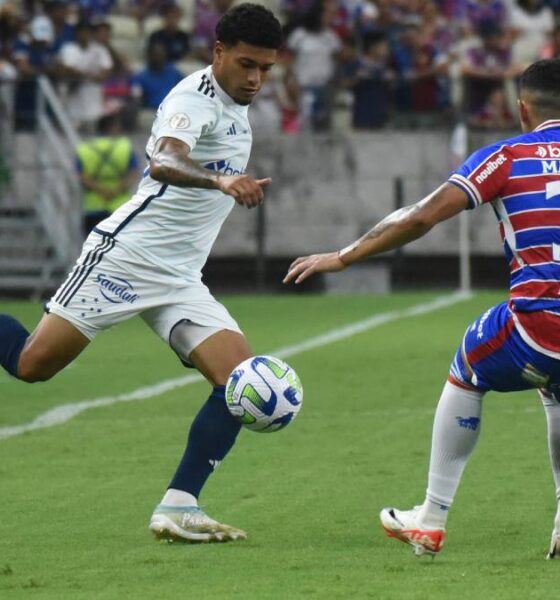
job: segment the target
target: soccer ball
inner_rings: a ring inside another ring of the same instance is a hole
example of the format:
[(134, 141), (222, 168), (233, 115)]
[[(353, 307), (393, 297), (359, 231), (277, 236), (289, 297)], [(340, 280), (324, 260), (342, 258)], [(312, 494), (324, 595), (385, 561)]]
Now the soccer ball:
[(283, 428), (290, 423), (300, 410), (303, 398), (303, 389), (299, 378), (294, 370), (286, 362), (271, 356), (256, 356), (245, 360), (235, 368), (229, 377), (226, 386), (226, 403), (231, 414), (246, 427), (251, 430), (261, 432), (272, 432)]

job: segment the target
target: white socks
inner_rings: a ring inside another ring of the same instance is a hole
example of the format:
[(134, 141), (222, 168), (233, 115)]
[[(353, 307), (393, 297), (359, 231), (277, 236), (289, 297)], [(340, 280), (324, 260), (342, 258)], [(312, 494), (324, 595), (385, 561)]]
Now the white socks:
[(428, 485), (426, 499), (419, 513), (419, 522), (430, 528), (444, 528), (447, 520), (448, 510), (452, 503), (465, 467), (479, 437), (483, 393), (464, 389), (447, 382), (444, 387), (439, 401), (434, 419)]
[(166, 492), (160, 504), (171, 506), (198, 506), (197, 500), (194, 496), (187, 492), (180, 490), (170, 488)]
[(539, 395), (542, 400), (547, 420), (548, 440), (549, 455), (556, 489), (557, 511), (555, 522), (555, 528), (560, 530), (560, 405), (553, 397), (539, 391)]

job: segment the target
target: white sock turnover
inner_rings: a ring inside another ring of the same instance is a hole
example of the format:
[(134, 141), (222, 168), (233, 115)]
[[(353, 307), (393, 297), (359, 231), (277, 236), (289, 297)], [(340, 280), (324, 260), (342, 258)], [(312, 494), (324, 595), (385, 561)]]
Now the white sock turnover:
[(170, 488), (166, 492), (161, 502), (161, 504), (172, 506), (198, 506), (197, 500), (194, 496), (187, 492), (180, 490)]

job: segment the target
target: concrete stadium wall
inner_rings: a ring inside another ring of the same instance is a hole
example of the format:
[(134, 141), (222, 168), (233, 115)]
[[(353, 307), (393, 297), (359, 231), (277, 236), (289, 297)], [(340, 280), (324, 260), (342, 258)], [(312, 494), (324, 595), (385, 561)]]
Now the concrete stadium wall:
[[(258, 243), (257, 232), (261, 213), (236, 206), (218, 238), (205, 275), (216, 289), (232, 290), (232, 285), (276, 289), (287, 266), (294, 256), (342, 247), (366, 232), (378, 221), (396, 208), (395, 182), (398, 177), (403, 181), (403, 204), (410, 204), (430, 193), (446, 179), (450, 169), (449, 133), (438, 131), (399, 132), (384, 131), (375, 133), (334, 134), (320, 137), (273, 136), (263, 140), (256, 140), (249, 169), (256, 176), (272, 176), (273, 184), (267, 191), (265, 207), (266, 239), (265, 247), (266, 267), (256, 259)], [(404, 251), (385, 260), (365, 263), (330, 281), (328, 277), (303, 286), (304, 290), (352, 291), (386, 291), (394, 287), (457, 285), (458, 220), (454, 219), (437, 227), (424, 238), (408, 246)], [(469, 213), (474, 286), (492, 287), (507, 282), (506, 267), (497, 231), (496, 221), (491, 207), (485, 206)], [(36, 159), (36, 138), (31, 134), (18, 134), (14, 140), (15, 178), (6, 200), (15, 201), (24, 209), (41, 200)], [(140, 157), (144, 156), (147, 133), (134, 135), (133, 141)], [(471, 140), (473, 148), (489, 143), (496, 137), (485, 137)]]
[[(397, 132), (383, 131), (372, 133), (354, 133), (316, 137), (278, 136), (256, 141), (248, 170), (256, 175), (273, 177), (273, 184), (267, 191), (266, 208), (266, 254), (271, 257), (288, 257), (296, 254), (327, 250), (345, 245), (367, 231), (380, 219), (395, 208), (395, 178), (403, 179), (404, 204), (412, 203), (429, 193), (445, 180), (450, 170), (449, 133), (440, 131)], [(249, 257), (255, 254), (258, 213), (236, 206), (224, 226), (213, 251), (215, 257)], [(37, 199), (37, 180), (34, 162), (35, 140), (32, 134), (18, 134), (15, 149), (20, 169), (16, 172), (15, 191), (24, 205)], [(476, 254), (500, 255), (502, 251), (494, 215), (489, 205), (470, 212), (472, 252)], [(435, 228), (423, 239), (408, 246), (404, 253), (414, 255), (447, 255), (456, 253), (458, 246), (458, 219)], [(133, 141), (139, 156), (143, 157), (147, 134), (134, 135)], [(491, 140), (476, 139), (476, 147)]]
[[(267, 191), (266, 208), (266, 254), (271, 257), (281, 257), (342, 247), (367, 231), (379, 220), (395, 208), (395, 178), (403, 179), (404, 204), (413, 203), (428, 194), (445, 180), (451, 168), (448, 132), (405, 132), (383, 131), (372, 133), (353, 133), (342, 136), (333, 135), (316, 138), (281, 136), (256, 141), (248, 170), (259, 176), (272, 176), (273, 184)], [(213, 250), (213, 257), (252, 256), (256, 249), (257, 213), (236, 206), (225, 224)], [(472, 253), (498, 255), (502, 252), (492, 207), (485, 206), (470, 213)], [(412, 255), (443, 255), (456, 254), (458, 249), (458, 219), (437, 227), (423, 239), (411, 244), (405, 252)], [(141, 156), (145, 142), (145, 136), (138, 136), (135, 141)]]

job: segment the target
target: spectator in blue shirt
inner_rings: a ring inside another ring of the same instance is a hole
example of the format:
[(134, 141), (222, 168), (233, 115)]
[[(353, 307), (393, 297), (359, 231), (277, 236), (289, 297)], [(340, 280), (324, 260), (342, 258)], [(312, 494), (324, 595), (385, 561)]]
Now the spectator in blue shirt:
[(116, 0), (77, 0), (76, 5), (77, 3), (79, 9), (81, 18), (88, 20), (94, 20), (99, 17), (106, 17), (112, 10), (116, 4)]
[(54, 62), (55, 54), (52, 46), (54, 39), (54, 31), (50, 20), (44, 16), (37, 16), (31, 22), (29, 29), (29, 37), (19, 37), (15, 42), (13, 54), (14, 61), (19, 73), (19, 80), (16, 92), (16, 122), (19, 128), (28, 129), (33, 128), (35, 123), (36, 99), (37, 95), (36, 78), (41, 75), (53, 75), (55, 68)]
[(45, 10), (45, 14), (50, 20), (54, 29), (54, 40), (52, 44), (53, 51), (57, 53), (65, 43), (74, 41), (75, 35), (75, 27), (68, 22), (69, 9), (70, 5), (69, 0), (47, 0), (44, 5)]
[(363, 51), (358, 58), (347, 65), (345, 71), (345, 84), (352, 90), (354, 98), (353, 107), (353, 126), (357, 129), (376, 129), (384, 126), (389, 119), (395, 76), (389, 65), (390, 49), (386, 36), (381, 33), (367, 35), (364, 40)]
[(163, 28), (152, 33), (149, 39), (149, 44), (160, 42), (165, 45), (168, 53), (168, 57), (171, 62), (179, 61), (187, 56), (190, 50), (190, 46), (189, 35), (179, 27), (182, 14), (180, 7), (174, 4), (170, 4), (162, 10), (163, 24)]
[(165, 46), (159, 42), (155, 42), (148, 45), (147, 52), (147, 68), (135, 75), (133, 79), (133, 83), (136, 89), (140, 91), (143, 108), (157, 109), (165, 97), (173, 87), (183, 79), (183, 75), (174, 65), (169, 63), (167, 51)]

